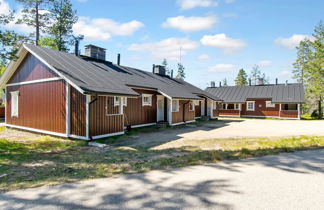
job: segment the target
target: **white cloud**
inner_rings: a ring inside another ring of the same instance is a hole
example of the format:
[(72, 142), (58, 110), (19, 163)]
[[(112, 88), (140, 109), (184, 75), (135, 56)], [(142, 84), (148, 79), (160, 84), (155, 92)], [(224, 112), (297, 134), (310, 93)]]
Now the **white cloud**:
[(267, 67), (272, 65), (272, 62), (269, 60), (262, 60), (258, 62), (258, 65), (261, 67)]
[(133, 20), (129, 22), (124, 23), (120, 23), (110, 19), (104, 18), (93, 18), (93, 19), (89, 17), (79, 17), (79, 19), (77, 23), (73, 26), (73, 30), (75, 34), (83, 34), (87, 40), (101, 40), (101, 41), (110, 39), (113, 35), (120, 36), (126, 36), (131, 35), (141, 28), (144, 27), (144, 24), (136, 20)]
[(235, 65), (231, 64), (217, 64), (208, 68), (208, 71), (214, 73), (223, 73), (232, 72), (236, 70), (237, 69)]
[(198, 60), (199, 60), (203, 61), (208, 60), (212, 58), (207, 54), (203, 54), (198, 56)]
[(301, 34), (295, 34), (290, 37), (287, 38), (279, 37), (275, 39), (275, 43), (278, 45), (280, 45), (289, 49), (293, 49), (299, 45), (299, 43), (305, 39), (314, 39), (310, 36)]
[(241, 49), (247, 45), (245, 42), (239, 39), (235, 39), (227, 37), (226, 35), (222, 33), (223, 34), (207, 35), (203, 36), (201, 40), (200, 40), (203, 45), (211, 47), (218, 48), (223, 50), (225, 54), (233, 54), (238, 53)]
[(0, 14), (9, 14), (10, 8), (9, 4), (5, 1), (4, 0), (0, 0)]
[(182, 10), (187, 10), (192, 9), (196, 7), (206, 7), (217, 6), (217, 2), (216, 2), (212, 0), (178, 0), (177, 2), (181, 9)]
[(181, 55), (185, 55), (188, 51), (191, 51), (197, 48), (199, 45), (198, 43), (188, 39), (189, 38), (170, 38), (158, 42), (154, 42), (141, 44), (134, 44), (130, 45), (128, 49), (131, 51), (143, 52), (147, 52), (151, 54), (154, 58), (163, 59), (161, 58), (166, 58), (172, 60), (178, 60), (180, 55), (180, 48), (181, 50)]
[(214, 17), (213, 16), (203, 17), (191, 16), (193, 17), (176, 16), (178, 17), (172, 17), (167, 19), (162, 25), (165, 28), (172, 28), (185, 32), (190, 32), (203, 30), (210, 29), (217, 21), (218, 20)]
[(230, 4), (235, 2), (237, 0), (225, 0), (225, 3)]
[(278, 74), (278, 78), (283, 80), (287, 80), (292, 78), (292, 72), (287, 70), (285, 70), (283, 71)]

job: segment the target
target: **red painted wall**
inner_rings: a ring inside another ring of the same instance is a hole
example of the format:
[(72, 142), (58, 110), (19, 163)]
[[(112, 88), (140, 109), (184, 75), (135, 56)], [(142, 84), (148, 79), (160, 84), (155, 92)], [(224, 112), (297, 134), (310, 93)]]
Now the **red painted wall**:
[(276, 104), (274, 108), (268, 107), (266, 107), (266, 101), (271, 101), (271, 99), (249, 99), (246, 101), (255, 101), (255, 111), (250, 111), (246, 110), (246, 103), (242, 104), (242, 108), (241, 115), (258, 116), (262, 116), (266, 117), (266, 116), (270, 117), (271, 116), (275, 117), (279, 117), (279, 112), (280, 108), (278, 107), (281, 105), (277, 104)]

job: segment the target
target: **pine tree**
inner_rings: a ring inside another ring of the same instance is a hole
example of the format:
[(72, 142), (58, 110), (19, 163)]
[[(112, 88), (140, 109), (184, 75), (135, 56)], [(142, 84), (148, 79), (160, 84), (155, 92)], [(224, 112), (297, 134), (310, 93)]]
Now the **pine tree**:
[(228, 83), (226, 78), (224, 78), (223, 81), (223, 86), (228, 86)]
[(170, 70), (168, 66), (168, 63), (166, 58), (164, 58), (162, 62), (162, 66), (164, 66), (166, 71), (166, 74), (169, 75), (170, 75)]
[(253, 85), (257, 85), (258, 80), (261, 76), (261, 71), (259, 66), (258, 65), (254, 65), (252, 68), (250, 76), (251, 81)]
[(180, 63), (178, 63), (178, 69), (176, 77), (178, 79), (184, 80), (185, 76), (185, 74), (184, 70), (185, 70), (184, 66)]
[(238, 74), (235, 80), (235, 85), (238, 86), (246, 86), (247, 84), (247, 75), (244, 69), (242, 69), (244, 68), (240, 69)]
[(293, 77), (295, 80), (296, 78), (298, 82), (303, 83), (304, 83), (304, 76), (305, 66), (307, 63), (308, 58), (310, 51), (310, 47), (311, 43), (309, 39), (308, 41), (307, 39), (305, 40), (300, 42), (299, 46), (297, 46), (297, 58), (295, 62), (293, 64), (294, 69), (293, 70)]
[(61, 51), (68, 51), (68, 49), (67, 45), (71, 45), (73, 41), (71, 40), (73, 23), (74, 24), (77, 20), (76, 12), (72, 7), (70, 0), (52, 0), (53, 1), (51, 4), (49, 16), (52, 22), (52, 24), (49, 28), (48, 30), (48, 34), (53, 38), (56, 48)]
[(49, 18), (48, 7), (47, 7), (50, 0), (15, 0), (23, 4), (24, 7), (22, 11), (22, 18), (18, 19), (16, 23), (19, 24), (25, 24), (29, 26), (31, 26), (35, 28), (35, 33), (30, 34), (31, 37), (35, 37), (35, 42), (37, 46), (40, 38), (40, 32), (46, 32), (47, 25), (49, 24)]

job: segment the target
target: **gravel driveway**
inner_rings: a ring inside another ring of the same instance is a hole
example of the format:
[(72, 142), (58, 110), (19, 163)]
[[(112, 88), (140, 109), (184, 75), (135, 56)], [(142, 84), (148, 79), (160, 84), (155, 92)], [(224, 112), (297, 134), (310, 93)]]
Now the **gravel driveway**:
[(170, 209), (245, 209), (249, 210), (270, 209), (323, 209), (324, 203), (324, 150), (314, 150), (280, 155), (226, 162), (222, 163), (188, 167), (162, 171), (154, 171), (142, 174), (127, 175), (116, 178), (109, 178), (84, 181), (76, 183), (22, 190), (0, 194), (0, 209), (49, 209)]
[(210, 121), (197, 126), (177, 127), (173, 129), (168, 129), (167, 131), (155, 132), (141, 133), (137, 135), (127, 136), (119, 140), (117, 144), (128, 146), (150, 146), (159, 145), (164, 143), (173, 141), (198, 140), (220, 138), (220, 139), (229, 138), (265, 137), (275, 137), (298, 136), (302, 135), (315, 136), (324, 136), (324, 120), (275, 120), (253, 119), (224, 119), (226, 118), (215, 121)]

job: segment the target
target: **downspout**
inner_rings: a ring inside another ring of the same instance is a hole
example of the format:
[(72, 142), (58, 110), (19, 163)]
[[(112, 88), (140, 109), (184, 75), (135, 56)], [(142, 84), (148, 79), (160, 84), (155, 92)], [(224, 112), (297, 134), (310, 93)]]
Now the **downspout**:
[(95, 98), (90, 101), (88, 105), (88, 116), (87, 116), (89, 120), (88, 125), (89, 129), (88, 127), (89, 131), (89, 139), (91, 139), (87, 141), (93, 141), (91, 133), (91, 118), (90, 120), (91, 112), (91, 104), (95, 102), (98, 98), (97, 99), (97, 95), (95, 95)]
[(191, 102), (190, 101), (189, 99), (188, 101), (183, 104), (183, 122), (186, 123), (185, 118), (185, 105)]

